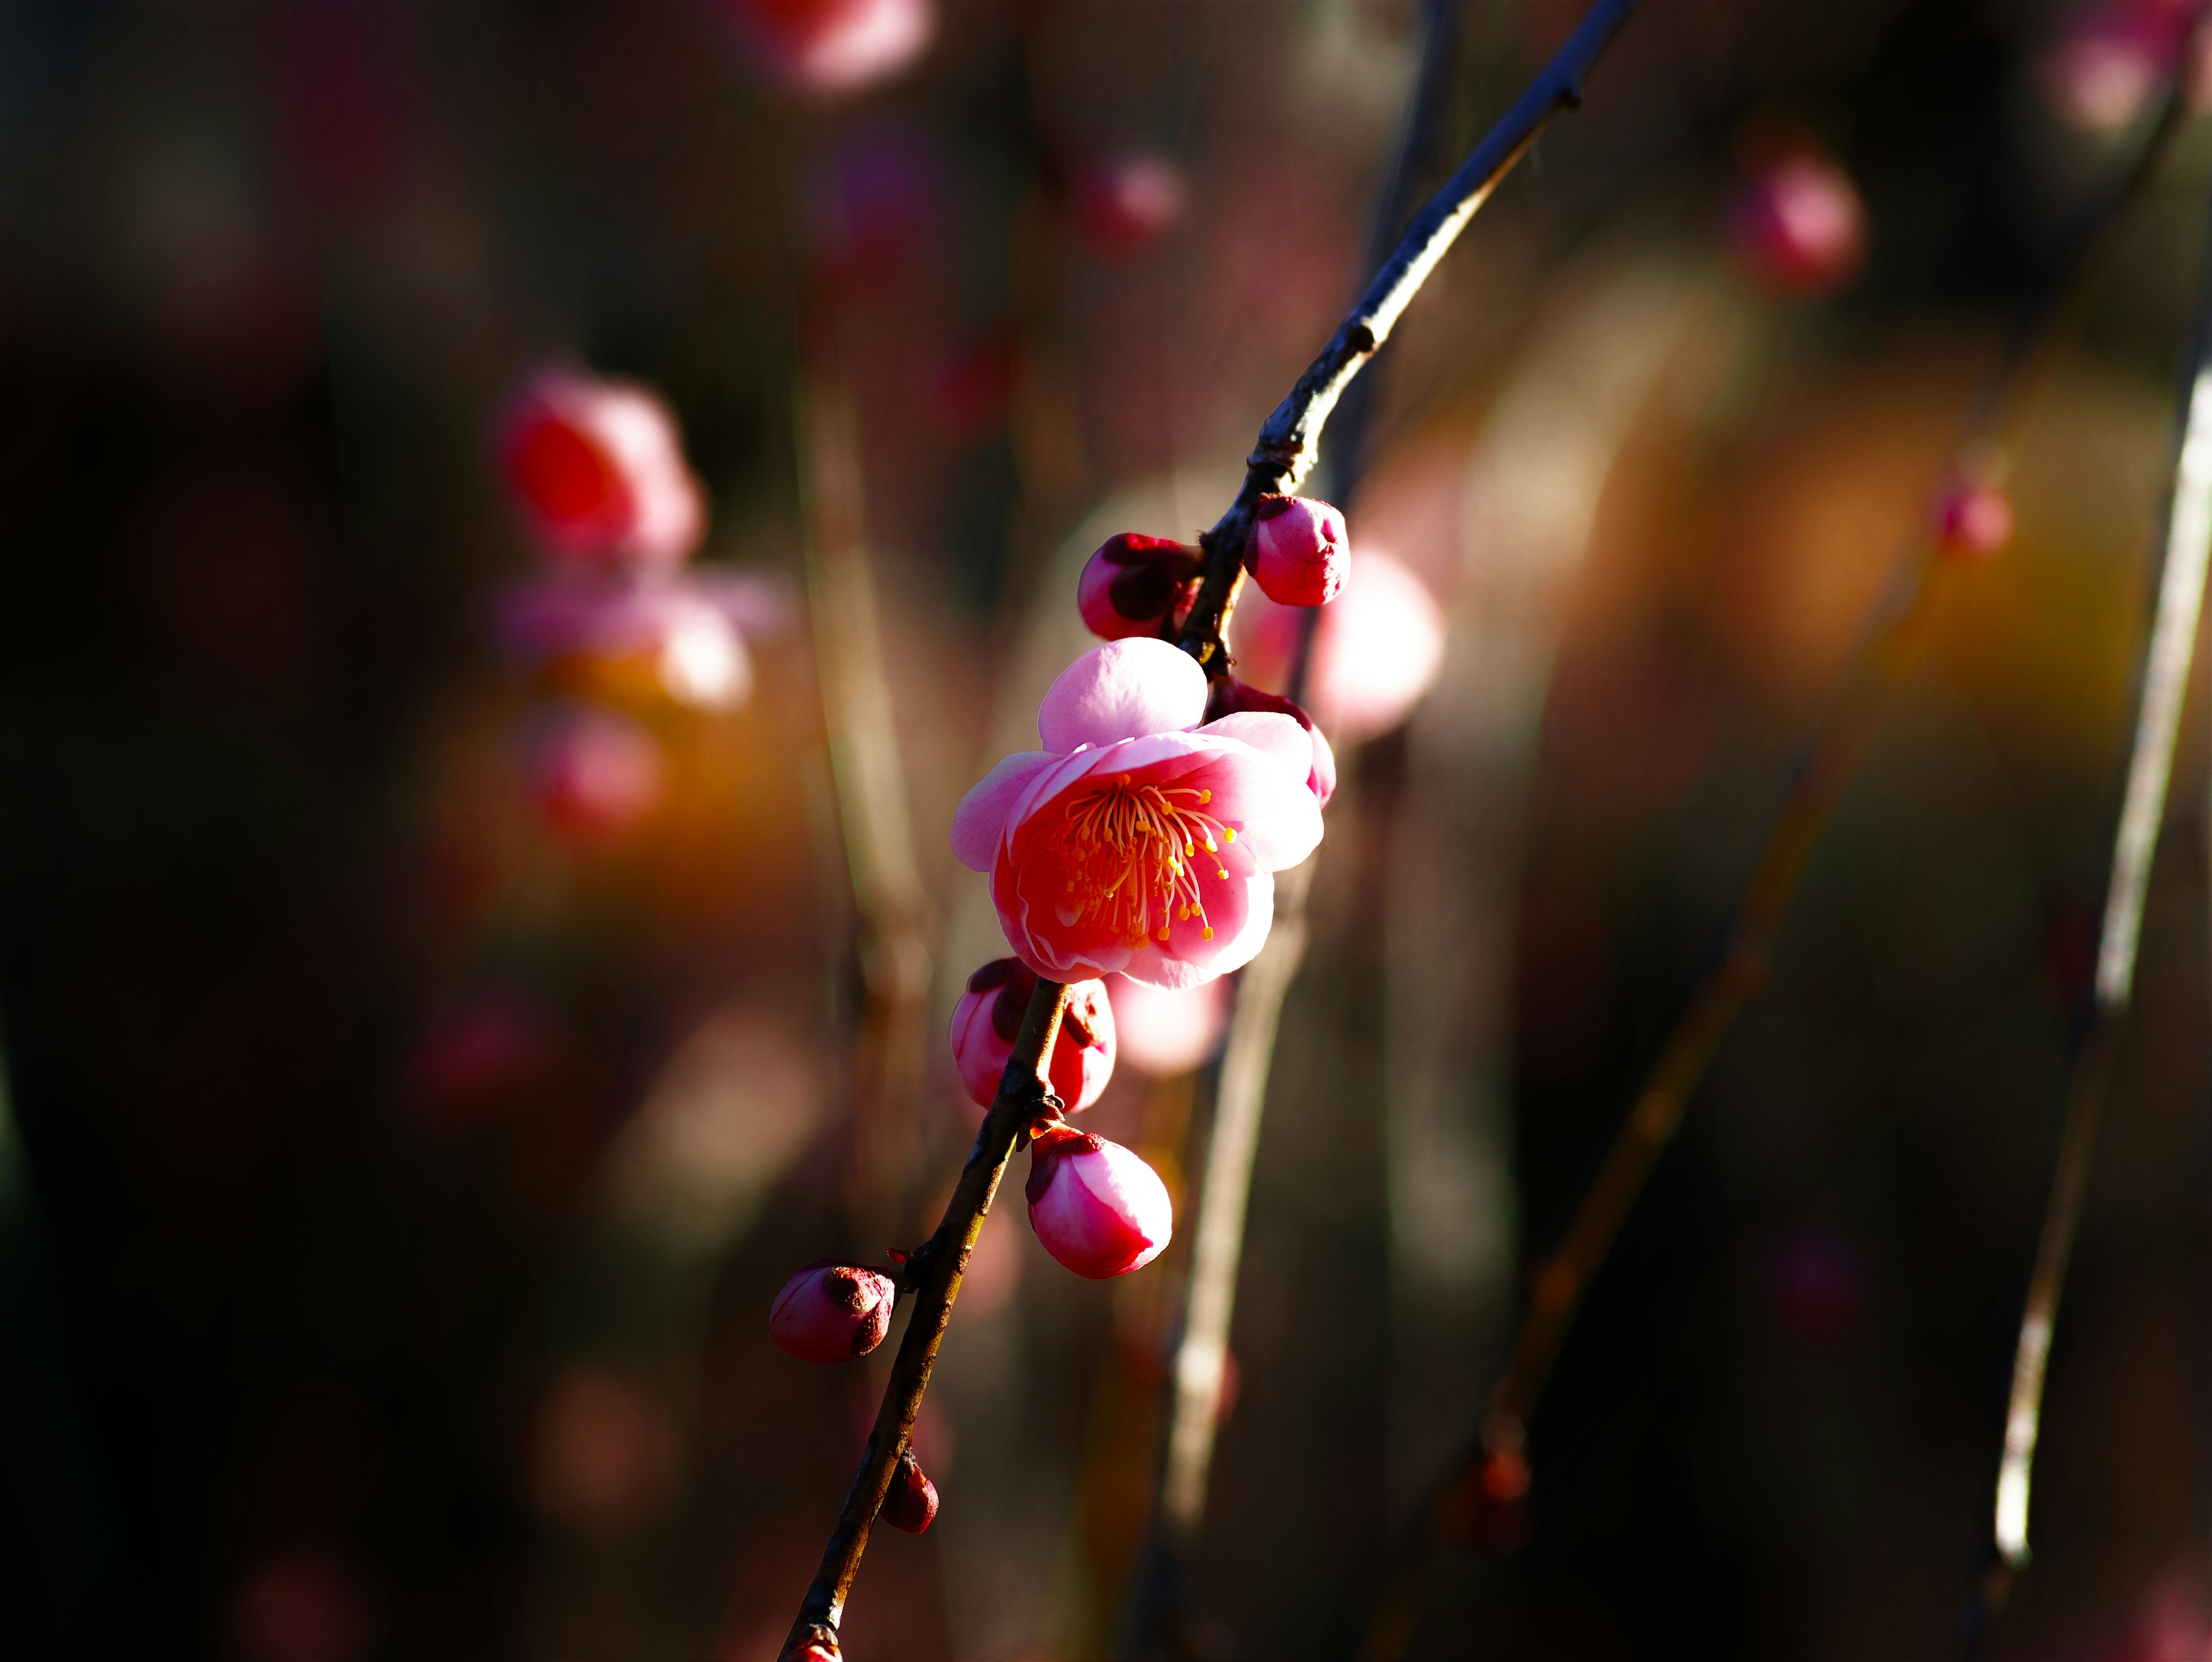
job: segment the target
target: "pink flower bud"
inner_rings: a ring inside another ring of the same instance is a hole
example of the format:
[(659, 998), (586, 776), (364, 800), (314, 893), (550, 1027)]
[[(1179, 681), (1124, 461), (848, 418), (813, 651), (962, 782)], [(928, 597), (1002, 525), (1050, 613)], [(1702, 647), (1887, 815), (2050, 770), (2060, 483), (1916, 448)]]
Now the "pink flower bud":
[(1079, 581), (1078, 607), (1088, 629), (1105, 640), (1115, 640), (1139, 635), (1158, 635), (1171, 610), (1179, 626), (1194, 600), (1204, 558), (1200, 551), (1169, 539), (1124, 533), (1108, 540), (1088, 560)]
[[(952, 1056), (972, 1100), (988, 1108), (994, 1100), (1038, 977), (1011, 956), (994, 960), (975, 971), (956, 1008), (951, 1026)], [(1074, 983), (1047, 1073), (1051, 1089), (1071, 1113), (1095, 1104), (1111, 1078), (1115, 1056), (1115, 1030), (1112, 1009), (1101, 981)]]
[(1832, 293), (1855, 276), (1864, 258), (1867, 234), (1866, 218), (1860, 196), (1850, 176), (1831, 159), (1816, 151), (1804, 151), (1761, 168), (1747, 182), (1731, 205), (1730, 229), (1737, 251), (1759, 282), (1778, 290), (1810, 295)]
[(1048, 1251), (1065, 1267), (1087, 1278), (1105, 1279), (1136, 1269), (1157, 1257), (1172, 1238), (1172, 1208), (1167, 1191), (1156, 1173), (1131, 1150), (1090, 1134), (1055, 1126), (1035, 1139), (1026, 1192), (1033, 1228)]
[(1151, 245), (1181, 220), (1188, 194), (1181, 170), (1164, 157), (1148, 154), (1133, 154), (1087, 167), (1077, 177), (1074, 187), (1075, 226), (1082, 238), (1095, 252), (1109, 256), (1132, 254)]
[(1994, 484), (1962, 481), (1954, 485), (1943, 496), (1937, 513), (1937, 547), (1940, 553), (1954, 560), (1971, 562), (1993, 557), (2010, 543), (2014, 527), (2014, 511), (2004, 491)]
[(716, 0), (716, 7), (730, 25), (748, 62), (759, 75), (793, 93), (824, 98), (855, 92), (898, 76), (918, 58), (933, 34), (937, 19), (931, 0)]
[(1334, 506), (1310, 498), (1278, 496), (1267, 498), (1257, 508), (1246, 565), (1263, 594), (1279, 605), (1305, 607), (1326, 605), (1342, 591), (1350, 566), (1350, 549), (1343, 515)]
[(842, 1361), (869, 1353), (883, 1340), (896, 1299), (894, 1283), (884, 1274), (858, 1266), (822, 1260), (806, 1267), (788, 1281), (771, 1306), (770, 1334), (780, 1348), (799, 1359), (824, 1363)]
[(1306, 711), (1290, 697), (1261, 691), (1228, 675), (1211, 684), (1206, 712), (1208, 721), (1237, 712), (1259, 711), (1291, 715), (1309, 733), (1312, 746), (1312, 759), (1307, 782), (1319, 805), (1325, 807), (1336, 786), (1336, 769), (1332, 747)]
[(597, 706), (580, 706), (559, 712), (538, 723), (527, 745), (527, 773), (540, 812), (551, 829), (589, 837), (611, 837), (635, 826), (659, 805), (665, 788), (665, 768), (659, 745), (647, 728), (627, 716)]
[(706, 521), (702, 492), (686, 465), (676, 419), (664, 401), (643, 387), (550, 368), (534, 376), (512, 400), (502, 417), (499, 448), (514, 498), (533, 537), (548, 553), (563, 558), (613, 565), (670, 567), (686, 560), (700, 542)]
[(779, 1662), (840, 1662), (841, 1653), (834, 1640), (815, 1637), (793, 1646), (779, 1659)]
[(917, 1535), (927, 1531), (937, 1515), (939, 1501), (935, 1486), (922, 1471), (910, 1452), (901, 1456), (879, 1514), (886, 1523), (906, 1532)]

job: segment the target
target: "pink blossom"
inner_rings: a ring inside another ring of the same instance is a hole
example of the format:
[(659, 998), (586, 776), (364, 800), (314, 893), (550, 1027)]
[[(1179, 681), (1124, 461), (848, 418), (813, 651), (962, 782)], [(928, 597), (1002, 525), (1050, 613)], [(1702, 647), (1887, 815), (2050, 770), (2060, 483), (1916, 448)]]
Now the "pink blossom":
[(2185, 75), (2192, 101), (2203, 103), (2207, 67), (2203, 42), (2192, 36), (2195, 8), (2185, 0), (2098, 0), (2072, 18), (2042, 58), (2039, 76), (2057, 115), (2068, 125), (2088, 133), (2111, 136), (2129, 125), (2146, 110), (2169, 76)]
[(1312, 769), (1312, 743), (1296, 720), (1275, 713), (1235, 713), (1204, 726), (1206, 679), (1193, 660), (1163, 641), (1135, 636), (1092, 648), (1063, 673), (1044, 696), (1038, 721), (1042, 749), (1006, 757), (961, 801), (953, 828), (954, 850), (965, 865), (991, 874), (994, 904), (1015, 954), (1042, 977), (1072, 983), (1116, 971), (1160, 986), (1191, 986), (1244, 965), (1261, 947), (1273, 918), (1273, 873), (1304, 861), (1321, 838), (1320, 810), (1304, 783)]
[(508, 405), (501, 419), (499, 451), (515, 500), (533, 536), (547, 553), (560, 558), (604, 565), (674, 566), (694, 552), (704, 532), (703, 494), (685, 463), (676, 420), (664, 401), (644, 387), (551, 368), (532, 376)]
[(1155, 154), (1133, 153), (1085, 167), (1076, 178), (1074, 193), (1077, 228), (1085, 241), (1098, 252), (1110, 255), (1133, 253), (1152, 243), (1181, 220), (1188, 195), (1182, 173), (1172, 161)]
[(1278, 496), (1263, 501), (1256, 510), (1247, 567), (1262, 594), (1280, 605), (1302, 607), (1321, 606), (1336, 599), (1342, 588), (1350, 566), (1350, 545), (1342, 513), (1332, 505), (1314, 499)]
[(1126, 533), (1109, 539), (1088, 559), (1079, 581), (1078, 606), (1086, 627), (1103, 639), (1115, 640), (1140, 635), (1158, 635), (1172, 612), (1178, 627), (1195, 599), (1204, 560), (1200, 551), (1170, 539)]
[(1297, 721), (1307, 732), (1314, 749), (1307, 782), (1319, 806), (1325, 807), (1334, 793), (1338, 778), (1332, 746), (1308, 713), (1291, 698), (1255, 688), (1231, 675), (1212, 683), (1206, 713), (1211, 719), (1241, 711), (1265, 711), (1285, 715)]
[(1819, 151), (1804, 150), (1757, 170), (1731, 204), (1730, 228), (1735, 246), (1757, 280), (1776, 289), (1813, 295), (1833, 292), (1855, 276), (1864, 258), (1867, 234), (1866, 216), (1858, 191), (1848, 174)]
[(716, 9), (730, 25), (746, 58), (762, 76), (790, 91), (822, 98), (852, 93), (896, 78), (919, 58), (934, 31), (937, 18), (931, 0), (713, 0)]
[(911, 1452), (901, 1456), (880, 1513), (884, 1521), (909, 1534), (925, 1533), (938, 1514), (939, 1501), (937, 1488), (922, 1470)]
[(1155, 1077), (1170, 1077), (1190, 1071), (1211, 1059), (1218, 1049), (1229, 1017), (1229, 982), (1219, 979), (1180, 991), (1163, 989), (1115, 975), (1105, 980), (1115, 1025), (1118, 1061)]
[[(1391, 555), (1365, 547), (1339, 598), (1317, 614), (1306, 703), (1318, 721), (1340, 739), (1356, 741), (1385, 732), (1401, 723), (1433, 681), (1442, 662), (1445, 630), (1443, 613), (1420, 580)], [(1312, 614), (1309, 609), (1285, 607), (1248, 591), (1232, 616), (1231, 643), (1240, 671), (1249, 681), (1279, 689), (1286, 685), (1294, 653)]]
[(528, 661), (578, 657), (600, 661), (631, 658), (647, 660), (662, 690), (681, 704), (720, 710), (740, 705), (750, 693), (753, 676), (744, 637), (771, 633), (790, 612), (789, 596), (779, 581), (760, 575), (696, 569), (681, 574), (640, 573), (599, 574), (558, 569), (526, 578), (502, 592), (495, 606), (498, 634), (508, 651)]
[(527, 772), (540, 811), (553, 828), (588, 836), (609, 836), (631, 828), (658, 807), (665, 790), (665, 770), (659, 746), (648, 729), (629, 717), (598, 706), (582, 705), (562, 709), (538, 721), (526, 744)]
[(2002, 551), (2011, 541), (2014, 527), (2014, 514), (2005, 491), (1993, 484), (1965, 480), (1953, 486), (1939, 502), (1936, 521), (1938, 551), (1956, 560), (1974, 561), (1989, 558)]
[[(994, 1100), (1038, 977), (1017, 959), (1003, 958), (986, 965), (972, 974), (951, 1017), (951, 1045), (954, 1060), (972, 1100), (987, 1109)], [(1111, 1079), (1117, 1039), (1113, 1013), (1102, 983), (1091, 979), (1073, 985), (1048, 1072), (1051, 1090), (1064, 1102), (1063, 1112), (1079, 1111), (1094, 1104)]]
[(851, 1264), (822, 1261), (805, 1266), (786, 1283), (771, 1306), (769, 1333), (780, 1348), (799, 1360), (826, 1363), (847, 1361), (873, 1350), (885, 1334), (896, 1298), (891, 1279), (880, 1272)]
[(1033, 1228), (1048, 1251), (1063, 1266), (1090, 1279), (1107, 1279), (1142, 1267), (1165, 1248), (1172, 1233), (1172, 1206), (1164, 1184), (1146, 1162), (1122, 1146), (1064, 1126), (1049, 1129), (1033, 1141), (1031, 1169), (1025, 1189)]

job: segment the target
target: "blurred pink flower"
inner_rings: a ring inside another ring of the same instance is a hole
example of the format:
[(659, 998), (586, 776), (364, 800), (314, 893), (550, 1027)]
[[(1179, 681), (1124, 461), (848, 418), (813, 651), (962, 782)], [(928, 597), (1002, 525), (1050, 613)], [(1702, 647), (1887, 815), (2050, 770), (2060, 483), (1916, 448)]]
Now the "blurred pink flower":
[(1730, 204), (1729, 232), (1736, 251), (1756, 279), (1771, 289), (1805, 295), (1829, 294), (1850, 281), (1864, 260), (1867, 239), (1866, 215), (1857, 188), (1846, 171), (1824, 154), (1808, 148), (1754, 170)]
[(636, 1383), (605, 1367), (585, 1362), (567, 1367), (552, 1384), (538, 1412), (531, 1474), (534, 1499), (544, 1515), (574, 1529), (603, 1536), (619, 1535), (659, 1511), (672, 1498), (678, 1479), (678, 1434), (665, 1409)]
[(499, 451), (511, 490), (535, 539), (547, 553), (563, 559), (610, 565), (674, 566), (694, 552), (704, 532), (703, 495), (686, 465), (676, 419), (659, 396), (634, 383), (608, 380), (561, 368), (547, 368), (532, 376), (509, 404), (501, 418)]
[(751, 691), (751, 669), (744, 637), (770, 634), (788, 618), (792, 602), (785, 585), (772, 576), (695, 569), (681, 574), (592, 574), (556, 570), (528, 576), (503, 591), (495, 606), (498, 634), (506, 649), (527, 661), (565, 658), (650, 658), (661, 688), (678, 702), (698, 709), (730, 709), (742, 703)]
[[(994, 1099), (1037, 977), (1017, 959), (1006, 958), (991, 961), (972, 974), (951, 1020), (952, 1056), (972, 1100), (987, 1109)], [(1051, 1090), (1064, 1102), (1063, 1112), (1077, 1112), (1095, 1104), (1110, 1080), (1117, 1051), (1115, 1019), (1102, 983), (1093, 980), (1074, 984), (1048, 1070)]]
[[(1394, 556), (1364, 548), (1338, 599), (1319, 612), (1308, 679), (1307, 706), (1322, 727), (1352, 742), (1369, 738), (1399, 725), (1431, 685), (1441, 665), (1444, 645), (1444, 616), (1424, 584)], [(1243, 679), (1281, 689), (1310, 611), (1284, 606), (1248, 589), (1232, 613), (1231, 643)]]
[(1998, 486), (1985, 483), (1962, 481), (1949, 488), (1937, 505), (1936, 530), (1938, 551), (1955, 560), (1974, 561), (1992, 557), (2009, 545), (2014, 530), (2014, 513), (2007, 494)]
[(1041, 976), (1066, 982), (1115, 971), (1162, 986), (1191, 986), (1243, 965), (1261, 948), (1272, 921), (1274, 872), (1305, 860), (1322, 834), (1319, 810), (1305, 782), (1312, 766), (1312, 740), (1293, 718), (1270, 713), (1237, 713), (1203, 727), (1206, 679), (1193, 659), (1160, 640), (1136, 637), (1093, 648), (1061, 674), (1044, 696), (1038, 721), (1042, 749), (1007, 757), (963, 799), (956, 815), (952, 844), (963, 864), (991, 874), (994, 904), (1016, 955)]
[(896, 77), (917, 61), (933, 34), (937, 18), (931, 0), (711, 0), (714, 9), (728, 22), (745, 58), (759, 74), (790, 92), (821, 97), (853, 93)]
[(1085, 242), (1099, 253), (1115, 256), (1133, 253), (1149, 246), (1179, 222), (1187, 205), (1188, 192), (1182, 171), (1165, 157), (1151, 153), (1133, 153), (1089, 165), (1078, 174), (1073, 192), (1077, 228)]
[(2145, 111), (2171, 75), (2184, 75), (2193, 102), (2203, 103), (2208, 65), (2203, 41), (2193, 36), (2194, 8), (2187, 0), (2097, 0), (2069, 19), (2040, 61), (2040, 81), (2057, 115), (2067, 125), (2092, 134), (2112, 135), (2126, 127)]
[(1230, 1014), (1229, 983), (1220, 979), (1182, 990), (1162, 989), (1116, 974), (1104, 982), (1114, 1014), (1119, 1060), (1140, 1071), (1161, 1078), (1188, 1072), (1210, 1060), (1218, 1050)]
[(1090, 1134), (1063, 1126), (1049, 1129), (1034, 1140), (1025, 1192), (1033, 1226), (1042, 1245), (1064, 1267), (1088, 1278), (1106, 1279), (1143, 1267), (1167, 1246), (1172, 1233), (1172, 1205), (1164, 1186), (1152, 1168), (1133, 1151)]
[(634, 827), (658, 807), (664, 794), (665, 769), (659, 746), (649, 730), (631, 718), (597, 705), (575, 705), (538, 717), (526, 738), (526, 774), (542, 815), (551, 828), (592, 837), (611, 837)]

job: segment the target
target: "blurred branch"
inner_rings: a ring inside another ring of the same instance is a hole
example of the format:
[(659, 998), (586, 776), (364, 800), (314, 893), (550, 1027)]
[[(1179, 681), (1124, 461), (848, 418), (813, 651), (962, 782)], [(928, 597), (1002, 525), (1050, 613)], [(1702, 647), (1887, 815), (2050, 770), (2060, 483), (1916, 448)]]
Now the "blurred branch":
[[(1766, 978), (1773, 940), (1831, 813), (1892, 696), (1918, 659), (1954, 565), (1933, 561), (1933, 543), (1923, 533), (1904, 554), (1888, 609), (1845, 670), (1839, 693), (1812, 736), (1755, 871), (1741, 895), (1716, 963), (1698, 984), (1557, 1250), (1532, 1278), (1530, 1302), (1500, 1380), (1473, 1436), (1434, 1482), (1393, 1552), (1358, 1647), (1359, 1662), (1394, 1662), (1413, 1637), (1436, 1552), (1453, 1535), (1478, 1538), (1501, 1502), (1527, 1485), (1523, 1453), (1529, 1419), (1591, 1282), (1735, 1020)], [(2020, 406), (2022, 387), (2086, 280), (2123, 210), (2140, 196), (2183, 123), (2182, 91), (2175, 87), (2136, 153), (2075, 218), (2050, 268), (2023, 299), (2007, 344), (1972, 404), (1958, 457), (1988, 449)]]
[[(1415, 217), (1325, 349), (1264, 425), (1237, 500), (1200, 541), (1208, 557), (1204, 581), (1178, 643), (1214, 676), (1227, 673), (1223, 635), (1235, 599), (1255, 507), (1264, 495), (1295, 489), (1312, 466), (1320, 435), (1335, 405), (1478, 209), (1554, 115), (1580, 104), (1584, 80), (1640, 0), (1597, 0), (1573, 33), (1504, 118)], [(1042, 981), (1027, 1011), (994, 1102), (943, 1219), (922, 1252), (927, 1264), (873, 1431), (817, 1574), (785, 1645), (787, 1656), (814, 1645), (836, 1655), (837, 1626), (869, 1532), (908, 1439), (968, 1256), (1020, 1133), (1052, 1103), (1042, 1072), (1066, 1005), (1066, 987)], [(1289, 952), (1294, 968), (1299, 928), (1291, 927)], [(1242, 1206), (1238, 1206), (1235, 1244), (1241, 1245)], [(1263, 1086), (1265, 1046), (1255, 1073)]]
[(2183, 376), (2174, 469), (2155, 610), (2142, 673), (2136, 726), (2114, 839), (2092, 995), (2089, 1032), (2077, 1053), (2060, 1147), (2017, 1337), (1992, 1522), (1996, 1562), (1980, 1592), (1987, 1607), (2002, 1602), (2014, 1577), (2029, 1561), (2028, 1510), (2048, 1355), (2101, 1119), (2112, 1058), (2114, 1026), (2130, 1003), (2150, 869), (2166, 807), (2179, 723), (2212, 557), (2212, 224), (2209, 224), (2192, 347)]

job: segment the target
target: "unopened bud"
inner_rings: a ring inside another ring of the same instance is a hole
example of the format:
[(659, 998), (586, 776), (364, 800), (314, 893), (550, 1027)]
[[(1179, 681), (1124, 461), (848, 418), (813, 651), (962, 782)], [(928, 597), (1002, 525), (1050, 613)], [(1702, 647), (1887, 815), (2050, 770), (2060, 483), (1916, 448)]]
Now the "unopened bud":
[[(1038, 977), (1012, 957), (992, 961), (974, 972), (955, 1008), (950, 1030), (953, 1057), (969, 1096), (977, 1105), (988, 1107), (994, 1102)], [(1117, 1044), (1114, 1019), (1103, 983), (1096, 979), (1073, 983), (1047, 1073), (1050, 1087), (1070, 1113), (1095, 1104), (1111, 1078)]]
[(1276, 496), (1264, 500), (1257, 506), (1247, 566), (1262, 593), (1279, 605), (1316, 607), (1334, 600), (1343, 588), (1350, 567), (1350, 545), (1341, 511), (1326, 502), (1304, 497)]
[(939, 1501), (935, 1486), (921, 1470), (911, 1452), (902, 1454), (879, 1514), (884, 1521), (906, 1532), (917, 1535), (927, 1531), (937, 1515)]
[(1290, 715), (1305, 728), (1312, 742), (1312, 760), (1307, 782), (1320, 806), (1325, 807), (1336, 788), (1337, 773), (1333, 751), (1326, 737), (1304, 709), (1290, 697), (1257, 689), (1229, 675), (1212, 682), (1205, 715), (1209, 722), (1234, 713), (1252, 711)]
[(843, 1361), (869, 1353), (884, 1339), (894, 1306), (896, 1293), (890, 1277), (864, 1267), (825, 1261), (807, 1266), (788, 1281), (771, 1306), (770, 1335), (784, 1351), (802, 1360), (826, 1363)]
[(2014, 514), (2006, 493), (1996, 484), (1963, 480), (1947, 491), (1938, 507), (1936, 525), (1937, 546), (1941, 553), (1956, 560), (1972, 562), (1992, 557), (2010, 544), (2014, 527)]
[(1150, 1262), (1169, 1244), (1172, 1231), (1172, 1206), (1164, 1186), (1152, 1169), (1129, 1148), (1061, 1125), (1044, 1130), (1033, 1142), (1031, 1167), (1025, 1190), (1033, 1227), (1046, 1250), (1066, 1268), (1088, 1278), (1106, 1279), (1129, 1272)]
[(1122, 533), (1109, 539), (1089, 559), (1079, 581), (1078, 607), (1088, 629), (1103, 639), (1113, 640), (1139, 635), (1157, 635), (1170, 618), (1179, 626), (1194, 600), (1204, 558), (1200, 550), (1170, 539)]

